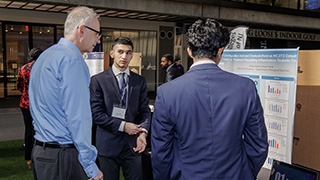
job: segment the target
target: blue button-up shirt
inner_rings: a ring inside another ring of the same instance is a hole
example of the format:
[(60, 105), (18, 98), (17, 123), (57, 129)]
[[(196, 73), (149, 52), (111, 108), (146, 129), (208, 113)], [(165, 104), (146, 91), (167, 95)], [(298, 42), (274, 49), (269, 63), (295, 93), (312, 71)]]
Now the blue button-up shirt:
[(97, 151), (95, 147), (91, 145), (92, 116), (89, 99), (89, 89), (90, 77), (88, 68), (83, 58), (81, 53), (75, 44), (66, 39), (62, 38), (57, 44), (44, 51), (33, 65), (29, 84), (30, 108), (31, 113), (34, 120), (33, 124), (36, 132), (35, 139), (42, 142), (56, 142), (60, 144), (74, 144), (79, 153), (79, 160), (85, 171), (89, 177), (95, 177), (99, 170), (95, 162), (97, 155)]

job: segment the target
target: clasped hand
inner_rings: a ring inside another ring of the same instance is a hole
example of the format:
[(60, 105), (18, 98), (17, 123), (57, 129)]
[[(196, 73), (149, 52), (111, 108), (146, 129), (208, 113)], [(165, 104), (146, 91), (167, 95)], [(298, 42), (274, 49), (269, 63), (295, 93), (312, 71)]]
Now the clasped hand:
[(139, 135), (137, 139), (137, 147), (135, 147), (132, 149), (136, 152), (141, 153), (144, 151), (147, 144), (146, 139), (146, 134), (141, 132), (142, 129), (140, 125), (133, 124), (135, 123), (126, 122), (124, 126), (124, 130), (127, 134), (131, 135), (135, 135), (135, 134), (141, 133), (139, 134)]
[(126, 122), (124, 126), (124, 130), (127, 134), (132, 135), (134, 135), (138, 133), (142, 130), (141, 126), (139, 125), (133, 124), (135, 123)]
[(132, 149), (136, 152), (141, 153), (145, 150), (147, 144), (146, 139), (146, 134), (144, 133), (140, 133), (140, 134), (137, 139), (137, 147), (135, 147)]

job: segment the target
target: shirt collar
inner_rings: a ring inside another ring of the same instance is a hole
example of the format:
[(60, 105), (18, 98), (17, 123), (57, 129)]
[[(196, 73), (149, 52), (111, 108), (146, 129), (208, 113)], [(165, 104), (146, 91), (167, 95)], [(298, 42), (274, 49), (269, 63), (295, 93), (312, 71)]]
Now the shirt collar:
[(190, 68), (190, 69), (194, 67), (195, 66), (197, 66), (203, 64), (216, 64), (214, 61), (210, 60), (202, 60), (198, 61), (192, 64)]
[(113, 65), (112, 66), (112, 70), (115, 76), (116, 76), (123, 72), (127, 74), (127, 76), (130, 76), (130, 72), (129, 67), (124, 71), (121, 71), (118, 69)]

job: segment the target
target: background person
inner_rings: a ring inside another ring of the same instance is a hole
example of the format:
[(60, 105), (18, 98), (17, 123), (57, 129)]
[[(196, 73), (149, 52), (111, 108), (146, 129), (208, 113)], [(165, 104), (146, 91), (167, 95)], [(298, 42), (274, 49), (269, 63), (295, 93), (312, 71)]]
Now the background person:
[(34, 131), (32, 123), (32, 117), (29, 108), (29, 94), (28, 92), (30, 75), (33, 64), (39, 56), (43, 51), (42, 49), (38, 48), (34, 48), (29, 51), (28, 56), (28, 63), (21, 67), (19, 72), (18, 75), (16, 87), (22, 94), (20, 98), (20, 108), (23, 115), (25, 127), (25, 134), (24, 138), (25, 150), (25, 160), (27, 160), (27, 164), (29, 169), (31, 169), (31, 154), (34, 140), (33, 135), (34, 135)]
[(168, 82), (182, 75), (183, 73), (179, 70), (174, 62), (173, 57), (171, 54), (164, 54), (161, 58), (161, 62), (160, 64), (163, 69), (166, 70), (166, 74), (165, 81), (163, 82)]
[(75, 7), (68, 15), (64, 25), (64, 37), (59, 40), (58, 44), (52, 46), (43, 52), (34, 65), (31, 73), (29, 94), (30, 96), (30, 107), (31, 113), (34, 119), (35, 139), (35, 146), (32, 155), (32, 160), (35, 179), (44, 180), (59, 179), (64, 180), (68, 179), (81, 180), (87, 180), (87, 177), (98, 179), (103, 179), (102, 174), (95, 163), (97, 155), (97, 151), (95, 147), (91, 145), (91, 136), (92, 118), (89, 97), (90, 99), (89, 90), (90, 76), (88, 68), (83, 58), (82, 53), (87, 52), (91, 52), (97, 43), (100, 43), (100, 25), (98, 20), (98, 16), (92, 9), (85, 7)]
[(151, 145), (152, 151), (151, 155), (154, 179), (158, 180), (169, 179), (190, 179), (203, 180), (207, 179), (232, 180), (255, 180), (257, 175), (267, 156), (268, 150), (267, 133), (264, 121), (263, 110), (253, 80), (221, 70), (217, 65), (221, 59), (223, 50), (229, 41), (229, 31), (214, 19), (197, 20), (189, 29), (187, 34), (188, 54), (195, 62), (184, 76), (158, 87), (151, 129)]
[(176, 65), (179, 70), (181, 70), (182, 74), (184, 74), (184, 67), (182, 65), (182, 61), (180, 57), (177, 57), (175, 60)]
[(142, 180), (142, 174), (141, 153), (145, 150), (146, 144), (146, 135), (149, 128), (150, 116), (149, 101), (147, 95), (147, 89), (146, 80), (141, 76), (131, 71), (128, 66), (133, 56), (133, 43), (128, 37), (118, 37), (113, 43), (110, 55), (114, 60), (113, 65), (105, 71), (92, 77), (90, 87), (91, 100), (91, 105), (94, 123), (97, 124), (96, 144), (99, 154), (98, 156), (101, 169), (105, 177), (108, 177), (108, 180), (119, 180), (119, 176), (120, 166), (122, 166), (123, 174), (126, 180)]

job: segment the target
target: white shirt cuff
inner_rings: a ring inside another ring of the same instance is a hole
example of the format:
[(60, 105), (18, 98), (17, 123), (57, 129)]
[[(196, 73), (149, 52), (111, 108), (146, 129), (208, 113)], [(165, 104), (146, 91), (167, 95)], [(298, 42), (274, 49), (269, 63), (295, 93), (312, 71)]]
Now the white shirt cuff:
[(119, 131), (123, 132), (124, 130), (125, 121), (122, 121), (119, 127), (118, 131)]

